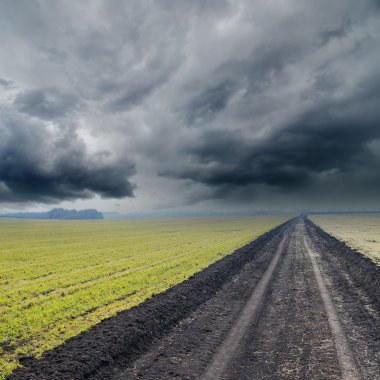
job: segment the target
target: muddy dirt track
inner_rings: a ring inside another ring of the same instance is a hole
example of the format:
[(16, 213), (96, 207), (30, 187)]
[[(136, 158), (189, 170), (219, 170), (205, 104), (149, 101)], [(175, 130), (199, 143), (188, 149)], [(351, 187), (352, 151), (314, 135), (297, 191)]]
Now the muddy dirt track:
[(17, 370), (9, 379), (110, 379), (114, 380), (133, 379), (332, 379), (380, 379), (380, 272), (374, 264), (327, 234), (302, 216), (282, 225), (209, 267), (189, 280), (172, 288), (137, 307), (104, 321), (90, 330), (70, 340), (59, 348), (46, 353), (40, 361), (24, 358), (24, 367)]

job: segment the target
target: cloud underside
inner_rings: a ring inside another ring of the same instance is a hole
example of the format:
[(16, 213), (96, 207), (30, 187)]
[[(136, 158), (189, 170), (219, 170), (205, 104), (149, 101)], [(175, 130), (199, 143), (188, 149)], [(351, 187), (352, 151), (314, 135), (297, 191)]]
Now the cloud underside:
[(273, 131), (263, 136), (250, 138), (227, 129), (223, 130), (207, 130), (201, 133), (191, 146), (183, 146), (184, 154), (188, 155), (188, 164), (180, 167), (162, 172), (161, 175), (177, 178), (188, 179), (214, 187), (223, 187), (244, 186), (252, 184), (263, 184), (283, 189), (301, 188), (311, 184), (323, 175), (332, 177), (344, 174), (356, 174), (372, 172), (374, 183), (379, 181), (378, 171), (379, 167), (379, 153), (370, 144), (380, 140), (380, 130), (378, 122), (380, 115), (379, 108), (380, 96), (371, 94), (366, 97), (355, 99), (350, 102), (332, 105), (308, 112), (291, 124)]
[[(284, 194), (295, 203), (302, 198), (317, 202), (330, 197), (342, 198), (349, 206), (364, 199), (374, 205), (379, 201), (375, 188), (380, 185), (380, 71), (380, 10), (377, 1), (338, 0), (333, 3), (326, 0), (305, 4), (291, 0), (279, 3), (264, 1), (179, 1), (173, 2), (123, 1), (87, 3), (68, 1), (32, 1), (20, 2), (5, 1), (0, 6), (0, 40), (5, 48), (0, 55), (0, 202), (54, 202), (99, 196), (103, 198), (133, 197), (144, 206), (165, 191), (175, 205), (222, 199), (224, 203), (251, 202)], [(146, 196), (139, 201), (139, 190)]]
[(47, 203), (53, 203), (59, 200), (73, 200), (79, 198), (90, 198), (97, 194), (104, 198), (120, 198), (133, 196), (134, 185), (127, 179), (135, 173), (135, 165), (127, 159), (114, 159), (108, 151), (100, 151), (94, 154), (89, 154), (84, 143), (80, 140), (72, 128), (60, 129), (59, 133), (40, 122), (23, 117), (16, 117), (3, 110), (3, 119), (0, 125), (0, 131), (2, 138), (0, 142), (0, 199), (5, 202), (28, 202), (35, 201)]

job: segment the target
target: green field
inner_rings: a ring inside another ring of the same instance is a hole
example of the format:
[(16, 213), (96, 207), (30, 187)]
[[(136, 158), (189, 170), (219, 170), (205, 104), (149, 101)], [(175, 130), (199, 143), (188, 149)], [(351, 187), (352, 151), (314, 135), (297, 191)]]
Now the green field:
[(152, 221), (59, 221), (0, 220), (0, 378), (4, 377), (18, 365), (17, 358), (24, 355), (39, 356), (45, 349), (50, 349), (106, 318), (140, 303), (153, 294), (161, 292), (206, 267), (210, 264), (286, 220), (286, 217), (243, 217), (235, 218), (172, 219)]
[(368, 256), (370, 258), (378, 265), (380, 265), (380, 214), (343, 214), (341, 215), (314, 215), (310, 217), (311, 220), (329, 233), (353, 248)]

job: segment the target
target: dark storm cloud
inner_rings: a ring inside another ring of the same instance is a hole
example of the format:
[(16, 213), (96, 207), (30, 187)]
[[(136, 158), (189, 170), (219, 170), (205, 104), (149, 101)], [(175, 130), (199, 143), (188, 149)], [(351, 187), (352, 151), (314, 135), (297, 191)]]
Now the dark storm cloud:
[[(370, 149), (370, 143), (380, 139), (379, 121), (380, 117), (380, 84), (377, 79), (372, 83), (368, 83), (365, 91), (359, 92), (344, 102), (330, 103), (319, 108), (305, 113), (297, 120), (261, 138), (247, 139), (232, 131), (224, 130), (204, 131), (192, 147), (183, 148), (190, 157), (190, 164), (175, 170), (161, 173), (174, 178), (190, 179), (216, 188), (216, 193), (226, 193), (221, 189), (254, 184), (274, 186), (286, 191), (293, 188), (299, 188), (314, 180), (319, 175), (325, 173), (333, 175), (354, 173), (358, 171), (373, 172), (369, 184), (380, 183), (380, 177), (378, 156)], [(368, 184), (363, 183), (364, 188)]]
[[(351, 194), (351, 201), (355, 202), (367, 194), (374, 199), (373, 186), (380, 183), (379, 156), (370, 145), (380, 140), (379, 111), (380, 98), (379, 67), (374, 63), (380, 56), (375, 52), (380, 46), (379, 36), (375, 31), (379, 26), (379, 15), (371, 12), (373, 3), (367, 2), (363, 7), (347, 9), (342, 6), (335, 15), (335, 25), (318, 21), (318, 11), (314, 20), (309, 20), (307, 11), (304, 19), (282, 19), (276, 29), (281, 35), (274, 33), (262, 43), (246, 58), (239, 60), (234, 57), (218, 66), (207, 79), (207, 83), (224, 79), (229, 82), (228, 91), (222, 86), (208, 91), (207, 86), (201, 96), (195, 95), (188, 103), (186, 118), (187, 126), (193, 125), (195, 120), (201, 120), (204, 126), (211, 119), (206, 117), (202, 120), (199, 116), (211, 114), (215, 122), (181, 144), (179, 150), (187, 157), (183, 164), (161, 169), (160, 174), (172, 178), (189, 179), (196, 183), (201, 183), (212, 189), (214, 196), (227, 198), (239, 188), (249, 188), (253, 197), (257, 195), (252, 186), (276, 189), (283, 192), (313, 193), (313, 189), (319, 188), (321, 199), (330, 193), (329, 186), (336, 186), (340, 178), (346, 187), (343, 191), (355, 190), (356, 194)], [(303, 25), (305, 31), (297, 35)], [(361, 67), (367, 67), (365, 74)], [(212, 108), (213, 100), (217, 106)]]
[(129, 182), (128, 178), (135, 173), (134, 165), (126, 159), (114, 160), (107, 151), (100, 152), (91, 155), (72, 129), (60, 130), (58, 134), (51, 131), (39, 122), (27, 120), (21, 116), (15, 116), (3, 109), (2, 112), (3, 116), (0, 126), (0, 133), (2, 137), (0, 144), (0, 199), (4, 202), (20, 202), (37, 201), (50, 203), (59, 200), (82, 198), (91, 198), (95, 193), (105, 198), (118, 198), (133, 195), (134, 186)]
[(220, 198), (227, 204), (238, 198), (245, 202), (270, 194), (286, 193), (296, 202), (301, 196), (328, 197), (332, 187), (351, 191), (347, 199), (353, 202), (363, 196), (375, 203), (379, 200), (373, 189), (380, 181), (379, 106), (380, 18), (378, 1), (347, 0), (308, 2), (286, 0), (279, 3), (261, 0), (201, 1), (108, 1), (88, 2), (39, 0), (21, 2), (5, 1), (0, 4), (0, 41), (4, 47), (0, 54), (0, 85), (5, 89), (0, 98), (0, 106), (8, 116), (1, 119), (0, 154), (1, 162), (0, 199), (4, 201), (52, 200), (83, 198), (98, 194), (103, 197), (128, 197), (133, 195), (132, 175), (139, 186), (135, 201), (142, 207), (150, 207), (153, 201), (176, 205)]

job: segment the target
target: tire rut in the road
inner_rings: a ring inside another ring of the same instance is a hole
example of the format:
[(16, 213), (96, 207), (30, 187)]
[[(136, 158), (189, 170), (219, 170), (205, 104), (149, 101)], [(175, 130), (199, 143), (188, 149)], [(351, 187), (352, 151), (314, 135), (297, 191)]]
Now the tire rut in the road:
[(356, 380), (361, 379), (356, 365), (355, 360), (353, 355), (344, 330), (341, 324), (333, 302), (325, 283), (316, 258), (318, 256), (317, 252), (312, 250), (309, 245), (308, 238), (305, 233), (304, 242), (305, 249), (309, 256), (313, 269), (321, 296), (327, 315), (331, 331), (334, 337), (336, 350), (341, 370), (342, 377), (345, 379)]
[(264, 295), (278, 263), (283, 252), (285, 241), (287, 236), (286, 232), (277, 248), (274, 256), (263, 276), (256, 287), (233, 327), (212, 361), (202, 379), (207, 380), (216, 380), (221, 377), (242, 340), (250, 323), (252, 322), (260, 308)]
[(273, 277), (263, 304), (263, 308), (259, 319), (251, 325), (235, 356), (234, 360), (224, 374), (222, 379), (340, 379), (341, 375), (334, 344), (316, 282), (311, 264), (304, 249), (302, 230), (298, 224), (290, 238), (282, 260)]
[(372, 262), (346, 246), (307, 220), (306, 224), (307, 234), (311, 248), (319, 253), (316, 258), (338, 315), (339, 320), (343, 327), (358, 369), (363, 379), (380, 379), (380, 277), (379, 268)]

